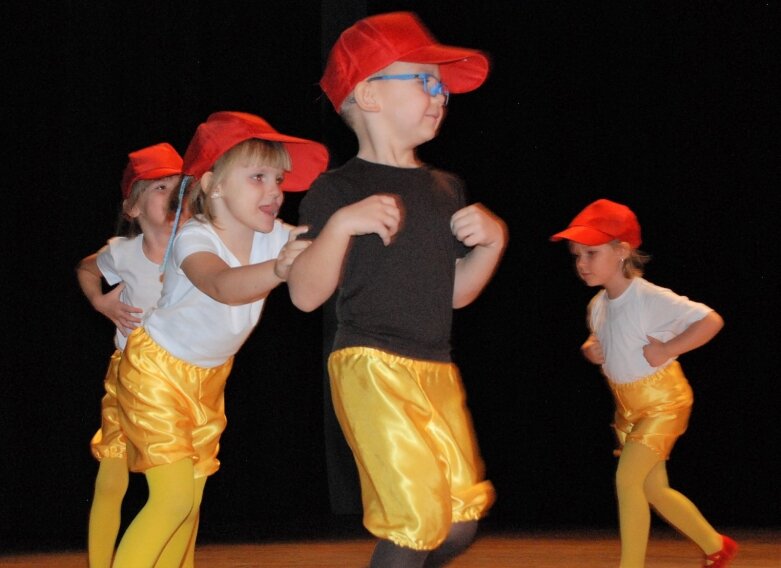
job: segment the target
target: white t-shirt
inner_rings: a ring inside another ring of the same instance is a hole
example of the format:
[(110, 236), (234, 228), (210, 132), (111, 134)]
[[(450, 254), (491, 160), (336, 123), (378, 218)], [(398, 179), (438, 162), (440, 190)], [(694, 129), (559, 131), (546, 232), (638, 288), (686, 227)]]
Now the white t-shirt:
[(651, 367), (643, 355), (643, 346), (649, 343), (646, 335), (665, 342), (680, 334), (692, 324), (706, 316), (712, 309), (704, 304), (692, 301), (669, 290), (655, 285), (642, 278), (634, 278), (627, 289), (618, 298), (609, 299), (605, 290), (600, 290), (589, 303), (588, 320), (590, 328), (597, 336), (602, 346), (605, 358), (602, 370), (611, 382), (623, 384), (633, 382), (654, 373), (658, 369), (668, 364), (673, 358), (658, 367)]
[[(153, 262), (147, 258), (143, 251), (143, 234), (132, 238), (122, 237), (113, 237), (97, 254), (97, 265), (106, 281), (112, 286), (122, 282), (126, 285), (120, 294), (120, 300), (124, 303), (143, 309), (143, 314), (136, 314), (138, 318), (143, 318), (150, 308), (154, 307), (160, 297), (162, 287), (160, 265)], [(117, 328), (115, 335), (115, 346), (120, 350), (124, 349), (126, 338)]]
[[(144, 322), (145, 329), (155, 342), (174, 356), (195, 365), (209, 368), (219, 366), (236, 353), (247, 338), (259, 320), (265, 300), (259, 300), (249, 304), (233, 306), (218, 302), (202, 292), (191, 283), (181, 269), (182, 262), (190, 255), (199, 252), (210, 252), (217, 255), (233, 268), (242, 265), (223, 243), (210, 224), (191, 219), (181, 229), (174, 240), (172, 253), (166, 266), (162, 294), (157, 306), (149, 313)], [(276, 258), (288, 239), (290, 229), (277, 220), (270, 233), (255, 232), (249, 263), (255, 264)]]

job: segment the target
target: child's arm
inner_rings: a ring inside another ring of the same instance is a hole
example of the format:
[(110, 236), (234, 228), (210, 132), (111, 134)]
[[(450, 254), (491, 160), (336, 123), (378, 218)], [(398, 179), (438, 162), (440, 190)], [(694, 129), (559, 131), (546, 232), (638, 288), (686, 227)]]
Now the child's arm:
[(144, 312), (141, 308), (131, 306), (120, 301), (120, 294), (124, 286), (123, 282), (104, 295), (102, 289), (102, 280), (103, 276), (97, 264), (97, 252), (81, 260), (76, 269), (77, 279), (82, 291), (94, 309), (109, 319), (120, 331), (125, 336), (141, 323), (141, 319), (133, 315)]
[(188, 256), (182, 261), (181, 268), (189, 280), (201, 291), (220, 303), (231, 305), (243, 305), (265, 298), (273, 289), (286, 280), (294, 260), (311, 243), (295, 238), (306, 231), (307, 227), (297, 227), (291, 230), (288, 241), (282, 248), (277, 258), (260, 263), (236, 267), (231, 267), (214, 252), (197, 252)]
[(297, 257), (290, 271), (288, 286), (292, 302), (303, 311), (312, 311), (324, 303), (335, 291), (339, 282), (343, 262), (353, 236), (373, 234), (378, 235), (386, 246), (390, 244), (399, 227), (401, 217), (401, 213), (395, 198), (389, 195), (373, 195), (363, 200), (339, 209), (333, 214), (307, 250)]
[(707, 343), (720, 331), (724, 324), (723, 320), (717, 312), (711, 311), (703, 318), (693, 323), (682, 333), (666, 342), (662, 342), (652, 337), (648, 336), (649, 343), (643, 347), (643, 353), (645, 358), (651, 366), (656, 367), (670, 359), (697, 348)]
[(586, 359), (592, 363), (599, 365), (604, 364), (605, 361), (603, 349), (596, 335), (592, 333), (587, 339), (581, 347), (581, 351)]
[(474, 247), (466, 256), (457, 262), (453, 298), (453, 308), (460, 308), (469, 304), (477, 298), (492, 276), (504, 252), (507, 240), (507, 230), (504, 222), (480, 204), (474, 204), (458, 210), (451, 218), (451, 229), (456, 238), (467, 246)]

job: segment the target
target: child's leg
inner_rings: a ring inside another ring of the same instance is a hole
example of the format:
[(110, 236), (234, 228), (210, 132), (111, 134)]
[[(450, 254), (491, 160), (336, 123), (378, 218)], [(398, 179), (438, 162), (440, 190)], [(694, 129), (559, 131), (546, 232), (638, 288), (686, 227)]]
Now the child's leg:
[(424, 564), (424, 568), (436, 568), (445, 566), (453, 559), (460, 555), (470, 546), (474, 539), (477, 529), (478, 521), (468, 521), (453, 524), (445, 541), (436, 549), (430, 552)]
[(167, 544), (154, 568), (192, 568), (194, 564), (194, 552), (201, 502), (207, 477), (201, 477), (194, 480), (194, 498), (192, 510), (185, 520)]
[(644, 489), (649, 502), (665, 520), (671, 524), (700, 547), (705, 554), (711, 554), (719, 551), (723, 545), (721, 537), (702, 515), (695, 505), (683, 495), (669, 486), (665, 461), (657, 463), (646, 478)]
[(195, 548), (200, 519), (200, 510), (199, 508), (192, 531), (190, 541), (189, 541), (185, 557), (180, 568), (194, 568), (195, 564)]
[(396, 545), (388, 540), (380, 540), (375, 547), (370, 562), (369, 568), (423, 568), (426, 558), (431, 551), (425, 550), (416, 550)]
[(644, 568), (645, 558), (650, 526), (650, 507), (644, 491), (644, 483), (650, 471), (662, 458), (647, 446), (631, 441), (624, 445), (618, 465), (616, 476), (616, 486), (618, 502), (621, 544), (621, 557), (620, 568)]
[(96, 479), (92, 506), (90, 510), (88, 534), (88, 552), (89, 564), (91, 568), (110, 568), (120, 524), (122, 502), (128, 487), (129, 477), (127, 462), (125, 458), (103, 458), (100, 463)]
[(118, 548), (113, 568), (152, 568), (166, 545), (193, 509), (194, 489), (193, 463), (191, 459), (182, 459), (170, 464), (153, 467), (145, 472), (149, 489), (149, 496), (147, 502), (128, 528), (123, 537)]

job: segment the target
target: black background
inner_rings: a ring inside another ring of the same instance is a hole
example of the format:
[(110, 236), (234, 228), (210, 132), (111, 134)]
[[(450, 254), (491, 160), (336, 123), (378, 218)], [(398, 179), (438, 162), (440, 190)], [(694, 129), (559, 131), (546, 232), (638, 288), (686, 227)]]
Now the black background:
[[(78, 288), (73, 267), (112, 236), (120, 199), (118, 185), (129, 151), (166, 140), (183, 153), (196, 125), (217, 109), (258, 113), (283, 132), (326, 141), (336, 166), (355, 153), (355, 143), (317, 88), (326, 48), (344, 27), (363, 15), (399, 9), (415, 10), (441, 42), (481, 48), (492, 56), (492, 76), (478, 92), (454, 96), (439, 137), (420, 149), (421, 158), (464, 177), (471, 195), (508, 221), (511, 241), (500, 269), (480, 299), (456, 313), (453, 340), (489, 476), (497, 487), (498, 500), (485, 526), (501, 530), (615, 526), (610, 396), (597, 369), (580, 357), (586, 303), (593, 293), (576, 278), (565, 246), (547, 241), (587, 203), (603, 196), (631, 205), (642, 223), (648, 280), (713, 306), (727, 323), (712, 343), (680, 358), (697, 397), (689, 432), (679, 441), (668, 467), (671, 483), (690, 497), (716, 527), (779, 527), (779, 319), (776, 221), (779, 200), (778, 11), (777, 3), (517, 1), (497, 2), (353, 2), (263, 1), (3, 4), (4, 115), (3, 232), (5, 238), (2, 403), (3, 466), (0, 470), (0, 540), (5, 548), (83, 547), (96, 465), (87, 445), (98, 425), (103, 376), (112, 347), (112, 326), (91, 309)], [(201, 541), (325, 536), (360, 528), (359, 517), (330, 512), (323, 433), (322, 314), (295, 311), (283, 286), (271, 295), (259, 326), (241, 350), (226, 390), (228, 426), (222, 440), (222, 468), (207, 484), (201, 527)], [(146, 497), (143, 477), (134, 475), (124, 517), (131, 519)], [(300, 194), (288, 195), (283, 218), (295, 223)]]

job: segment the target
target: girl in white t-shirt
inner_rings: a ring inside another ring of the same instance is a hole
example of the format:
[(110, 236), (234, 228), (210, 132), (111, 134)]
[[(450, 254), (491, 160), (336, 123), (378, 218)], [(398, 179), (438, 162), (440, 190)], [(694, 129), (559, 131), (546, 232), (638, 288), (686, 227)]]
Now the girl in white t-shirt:
[(650, 505), (669, 523), (697, 544), (704, 553), (704, 566), (726, 568), (737, 551), (737, 543), (715, 531), (691, 501), (668, 485), (666, 461), (676, 440), (686, 429), (693, 401), (692, 391), (676, 358), (710, 341), (723, 326), (723, 319), (709, 307), (642, 279), (642, 269), (648, 258), (636, 249), (641, 244), (640, 227), (634, 214), (626, 206), (601, 198), (579, 213), (565, 230), (551, 236), (552, 240), (568, 239), (579, 277), (588, 285), (602, 287), (589, 304), (588, 321), (591, 333), (581, 349), (588, 361), (601, 366), (616, 403), (614, 428), (620, 445), (616, 478), (621, 540), (621, 568), (644, 567), (650, 524)]
[[(104, 381), (105, 394), (101, 402), (101, 425), (91, 441), (92, 454), (100, 462), (90, 512), (88, 534), (88, 555), (90, 568), (109, 568), (120, 524), (122, 502), (128, 486), (128, 471), (125, 440), (119, 425), (116, 393), (118, 367), (128, 334), (141, 322), (141, 318), (159, 299), (162, 286), (160, 266), (172, 231), (173, 218), (169, 211), (169, 204), (181, 177), (182, 158), (170, 144), (161, 143), (130, 153), (120, 186), (123, 200), (117, 235), (97, 252), (83, 259), (77, 267), (77, 278), (83, 292), (94, 308), (116, 324), (115, 346)], [(103, 294), (103, 280), (114, 289)]]
[(295, 238), (307, 229), (286, 227), (276, 218), (283, 200), (283, 190), (304, 191), (328, 163), (327, 149), (316, 142), (280, 134), (261, 118), (245, 113), (217, 112), (199, 126), (184, 156), (184, 174), (195, 179), (189, 200), (193, 216), (175, 237), (166, 265), (162, 295), (156, 308), (144, 318), (143, 325), (131, 333), (119, 369), (120, 422), (127, 438), (129, 470), (144, 472), (149, 488), (149, 499), (125, 532), (117, 551), (114, 568), (144, 568), (178, 566), (188, 546), (195, 542), (200, 504), (207, 476), (218, 470), (219, 441), (226, 424), (223, 394), (233, 358), (259, 320), (265, 297), (286, 278), (293, 260), (309, 243)]

